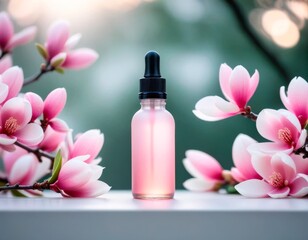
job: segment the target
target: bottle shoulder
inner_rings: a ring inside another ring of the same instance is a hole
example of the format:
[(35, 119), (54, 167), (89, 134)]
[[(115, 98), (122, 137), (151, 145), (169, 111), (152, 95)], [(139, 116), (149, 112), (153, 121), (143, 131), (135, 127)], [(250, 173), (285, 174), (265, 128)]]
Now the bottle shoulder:
[(168, 120), (174, 122), (174, 118), (171, 113), (168, 110), (164, 109), (156, 110), (153, 109), (149, 110), (139, 109), (133, 116), (132, 121), (144, 121), (153, 117), (154, 116), (156, 116), (156, 119), (170, 119)]

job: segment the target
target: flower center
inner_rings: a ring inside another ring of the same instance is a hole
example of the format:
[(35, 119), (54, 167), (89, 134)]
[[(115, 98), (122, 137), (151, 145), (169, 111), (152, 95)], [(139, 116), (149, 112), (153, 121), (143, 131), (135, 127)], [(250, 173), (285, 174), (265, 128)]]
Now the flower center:
[(276, 172), (273, 172), (271, 176), (269, 177), (269, 181), (268, 181), (272, 186), (276, 188), (280, 188), (285, 186), (288, 185), (288, 181), (286, 179), (285, 182), (281, 174)]
[(291, 132), (289, 129), (285, 127), (286, 128), (280, 129), (279, 128), (278, 134), (278, 138), (286, 143), (290, 145), (293, 145), (294, 141), (293, 143)]
[(16, 119), (12, 117), (11, 117), (5, 121), (5, 125), (4, 126), (5, 132), (9, 135), (10, 135), (16, 132), (20, 126), (18, 124)]

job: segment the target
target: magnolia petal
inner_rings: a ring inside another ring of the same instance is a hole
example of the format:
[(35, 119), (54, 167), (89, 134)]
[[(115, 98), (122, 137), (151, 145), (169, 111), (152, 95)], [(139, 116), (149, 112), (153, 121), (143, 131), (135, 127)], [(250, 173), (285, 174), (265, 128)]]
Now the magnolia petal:
[(227, 118), (236, 115), (240, 113), (240, 109), (234, 104), (227, 101), (217, 96), (209, 96), (203, 98), (196, 103), (196, 104), (195, 108), (196, 110), (192, 112), (199, 118), (206, 121), (215, 121)]
[(292, 106), (285, 92), (285, 87), (283, 86), (281, 87), (280, 88), (280, 97), (283, 104), (286, 108), (287, 109), (290, 111), (293, 111)]
[(64, 140), (65, 138), (65, 133), (54, 131), (49, 125), (44, 132), (44, 137), (39, 146), (42, 150), (49, 152), (51, 152), (55, 151)]
[(294, 139), (296, 139), (298, 134), (302, 129), (301, 130), (301, 125), (297, 117), (291, 112), (287, 110), (283, 109), (279, 109), (278, 112), (283, 115), (286, 119), (283, 118), (282, 121), (282, 123), (286, 125), (291, 131), (294, 131), (291, 133)]
[(251, 153), (260, 152), (271, 155), (275, 154), (277, 152), (283, 152), (287, 154), (288, 154), (292, 153), (293, 149), (293, 148), (281, 143), (269, 142), (266, 142), (262, 143), (257, 143), (249, 145), (250, 146), (246, 149)]
[(101, 176), (103, 172), (103, 168), (104, 169), (102, 166), (93, 164), (89, 164), (90, 167), (92, 171), (92, 174), (91, 179), (94, 180), (98, 180)]
[(232, 167), (231, 170), (231, 174), (235, 181), (240, 182), (247, 180), (249, 179), (247, 178), (236, 168)]
[(253, 95), (254, 94), (259, 83), (259, 73), (256, 69), (255, 72), (251, 78), (250, 79), (250, 86), (249, 91), (247, 99), (248, 98), (247, 102), (248, 101), (250, 100), (250, 99)]
[(186, 156), (187, 160), (191, 163), (198, 172), (202, 174), (204, 180), (205, 179), (219, 181), (223, 180), (222, 175), (223, 168), (221, 166), (217, 160), (211, 156), (201, 151), (195, 150), (190, 150), (186, 151)]
[(25, 94), (25, 98), (30, 102), (32, 109), (32, 116), (31, 121), (33, 122), (35, 120), (41, 115), (43, 111), (44, 103), (41, 97), (38, 95), (32, 92), (29, 92)]
[(298, 174), (295, 180), (291, 183), (290, 188), (291, 188), (290, 195), (294, 197), (303, 197), (307, 195), (308, 193), (308, 175), (302, 174)]
[(228, 65), (224, 63), (225, 64), (221, 64), (219, 72), (219, 77), (220, 87), (225, 97), (230, 101), (232, 101), (232, 94), (230, 88), (230, 79), (232, 71), (232, 70)]
[(5, 130), (5, 124), (8, 119), (16, 120), (17, 128), (16, 130), (21, 129), (31, 120), (32, 115), (32, 111), (30, 103), (25, 99), (16, 97), (7, 101), (3, 106), (0, 111), (1, 113), (1, 120), (3, 129)]
[(243, 134), (239, 134), (234, 141), (232, 148), (232, 158), (236, 168), (240, 171), (242, 175), (244, 175), (246, 179), (255, 179), (259, 178), (259, 176), (254, 169), (251, 162), (251, 154), (247, 151), (247, 147), (257, 141), (247, 135)]
[(192, 178), (187, 180), (183, 183), (183, 185), (187, 190), (200, 192), (209, 191), (213, 190), (216, 184), (216, 182), (214, 181), (208, 181), (201, 179), (196, 178)]
[(0, 48), (4, 49), (6, 45), (12, 37), (14, 33), (14, 28), (12, 23), (7, 13), (5, 12), (1, 12), (0, 15), (0, 27), (1, 31), (0, 38)]
[(284, 128), (287, 127), (282, 125), (281, 120), (284, 117), (278, 111), (270, 109), (263, 109), (259, 114), (257, 119), (256, 124), (257, 129), (261, 136), (262, 136), (267, 139), (273, 141), (278, 142), (282, 141), (279, 138), (278, 134), (279, 130)]
[(291, 81), (288, 87), (288, 97), (287, 97), (285, 92), (285, 88), (283, 87), (280, 88), (280, 96), (283, 103), (288, 110), (294, 113), (297, 117), (301, 116), (301, 120), (305, 122), (306, 119), (307, 121), (308, 115), (308, 103), (303, 99), (306, 99), (308, 90), (308, 84), (303, 78), (299, 77), (294, 77)]
[(305, 129), (303, 129), (300, 134), (299, 138), (295, 147), (295, 149), (297, 149), (301, 147), (305, 144), (307, 135), (307, 130)]
[(65, 121), (58, 118), (53, 118), (49, 123), (50, 127), (52, 128), (56, 131), (64, 133), (68, 132), (70, 130), (66, 122)]
[(24, 155), (28, 154), (29, 153), (25, 150), (17, 146), (14, 152), (10, 152), (4, 151), (3, 154), (3, 163), (5, 171), (8, 175), (11, 171), (12, 167), (18, 159)]
[(98, 53), (91, 49), (86, 48), (83, 48), (79, 49), (69, 52), (66, 59), (62, 65), (63, 68), (76, 69), (80, 69), (85, 68), (89, 66), (96, 61), (99, 55), (98, 54)]
[(17, 140), (17, 138), (12, 136), (8, 136), (5, 134), (0, 134), (0, 145), (9, 145), (14, 144)]
[(93, 159), (95, 159), (101, 150), (103, 146), (104, 142), (104, 135), (97, 129), (87, 131), (79, 136), (74, 144), (69, 158), (72, 158), (81, 155), (89, 154), (90, 158), (85, 162), (90, 163), (91, 163)]
[(70, 160), (65, 163), (62, 167), (59, 174), (57, 183), (56, 184), (59, 189), (64, 190), (64, 191), (77, 189), (88, 182), (91, 178), (92, 173), (91, 169), (87, 163), (74, 159), (76, 160)]
[(44, 118), (49, 121), (50, 120), (57, 116), (63, 109), (66, 103), (67, 98), (67, 94), (65, 88), (58, 88), (49, 93), (44, 102), (44, 108), (43, 110)]
[(264, 179), (268, 180), (271, 175), (272, 175), (273, 171), (271, 163), (271, 155), (269, 155), (261, 153), (254, 153), (252, 156), (252, 163), (253, 167), (258, 174)]
[(274, 172), (280, 173), (283, 179), (288, 181), (289, 182), (293, 181), (296, 175), (296, 168), (295, 164), (293, 160), (290, 156), (286, 154), (281, 152), (280, 154), (279, 152), (272, 156), (271, 162), (272, 168)]
[(291, 159), (293, 159), (296, 166), (296, 172), (299, 173), (308, 174), (308, 158), (304, 158), (302, 155), (298, 154), (292, 154), (289, 156), (293, 158)]
[(92, 160), (91, 164), (97, 165), (103, 160), (101, 159), (103, 158), (99, 157), (97, 158), (93, 160)]
[(69, 28), (69, 23), (66, 21), (61, 20), (53, 23), (48, 30), (46, 47), (47, 47), (48, 54), (50, 59), (52, 58), (56, 55), (64, 50), (65, 46), (65, 44), (70, 35)]
[(9, 91), (9, 87), (5, 84), (1, 82), (0, 83), (0, 103), (2, 103), (7, 97)]
[(15, 133), (16, 138), (17, 136), (18, 142), (19, 142), (28, 146), (34, 146), (38, 144), (42, 141), (44, 137), (44, 133), (42, 129), (38, 124), (34, 123), (30, 123), (23, 128)]
[(9, 89), (9, 93), (8, 94), (7, 99), (10, 99), (17, 96), (19, 93), (22, 87), (24, 79), (24, 77), (22, 69), (16, 66), (15, 66), (6, 70), (2, 75), (2, 82), (8, 85)]
[(11, 55), (7, 55), (3, 57), (0, 61), (0, 74), (1, 74), (11, 67), (12, 67), (13, 64)]
[(5, 151), (10, 152), (14, 152), (16, 148), (14, 144), (8, 145), (1, 145), (0, 143), (0, 148)]
[(62, 65), (64, 62), (67, 56), (67, 53), (65, 52), (61, 52), (59, 53), (53, 57), (50, 61), (51, 66), (55, 68), (62, 66)]
[(244, 108), (246, 105), (249, 99), (248, 98), (250, 94), (251, 96), (250, 89), (250, 76), (248, 72), (243, 66), (239, 65), (234, 68), (230, 77), (230, 82), (229, 82), (231, 93), (232, 98), (239, 108)]
[(184, 167), (189, 174), (194, 177), (200, 179), (204, 179), (204, 177), (202, 173), (197, 169), (195, 167), (191, 162), (192, 161), (188, 161), (190, 160), (186, 158), (184, 160), (183, 158), (183, 163)]
[(273, 187), (264, 181), (262, 180), (252, 179), (240, 183), (235, 186), (235, 189), (242, 195), (246, 197), (258, 198), (263, 197), (267, 197), (268, 193), (274, 189)]
[(26, 154), (18, 159), (12, 167), (10, 173), (8, 177), (10, 184), (29, 184), (29, 181), (33, 176), (35, 172), (38, 161), (34, 157), (32, 154)]
[(37, 31), (37, 27), (33, 26), (26, 28), (21, 31), (13, 36), (10, 40), (6, 46), (5, 50), (10, 51), (14, 48), (18, 46), (26, 44), (32, 40), (33, 40)]
[[(36, 165), (35, 171), (31, 179), (29, 179), (29, 184), (33, 184), (40, 179), (49, 173), (50, 173), (50, 167), (52, 163), (51, 160), (44, 157), (41, 158), (42, 162), (38, 162), (37, 167)], [(38, 161), (37, 159), (34, 160)]]
[(69, 161), (80, 161), (85, 162), (89, 159), (90, 155), (82, 155), (69, 159)]
[(100, 181), (90, 181), (78, 189), (66, 190), (65, 192), (68, 196), (73, 197), (82, 197), (84, 198), (97, 197), (106, 193), (112, 188), (104, 182)]
[(269, 192), (268, 195), (272, 198), (283, 198), (287, 197), (290, 191), (290, 188), (289, 187), (286, 187), (282, 188), (276, 188)]
[(75, 34), (70, 37), (69, 38), (66, 42), (65, 44), (65, 48), (69, 50), (74, 48), (78, 43), (80, 40), (82, 36), (80, 33), (76, 33), (78, 34)]

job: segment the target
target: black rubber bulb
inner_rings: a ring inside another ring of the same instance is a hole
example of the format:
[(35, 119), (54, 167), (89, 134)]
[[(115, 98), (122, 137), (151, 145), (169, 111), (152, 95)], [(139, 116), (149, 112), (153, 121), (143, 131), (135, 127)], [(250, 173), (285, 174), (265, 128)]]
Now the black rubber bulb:
[(158, 53), (154, 51), (150, 51), (146, 54), (145, 59), (145, 70), (144, 77), (147, 78), (157, 78), (161, 77), (160, 70), (160, 57)]
[(158, 53), (154, 51), (149, 51), (145, 56), (145, 69), (144, 78), (140, 78), (140, 84), (139, 99), (146, 99), (151, 98), (162, 99), (166, 99), (167, 96), (166, 91), (166, 80), (163, 78), (161, 78), (160, 69), (160, 57)]

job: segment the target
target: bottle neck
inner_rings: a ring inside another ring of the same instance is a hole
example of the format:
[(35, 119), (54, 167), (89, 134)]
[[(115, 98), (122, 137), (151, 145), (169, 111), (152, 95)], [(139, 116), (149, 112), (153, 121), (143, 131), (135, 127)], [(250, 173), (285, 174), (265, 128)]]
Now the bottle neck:
[(149, 110), (152, 109), (157, 110), (161, 110), (165, 109), (166, 101), (166, 99), (156, 99), (152, 98), (154, 99), (141, 99), (140, 102), (141, 108), (145, 110)]

